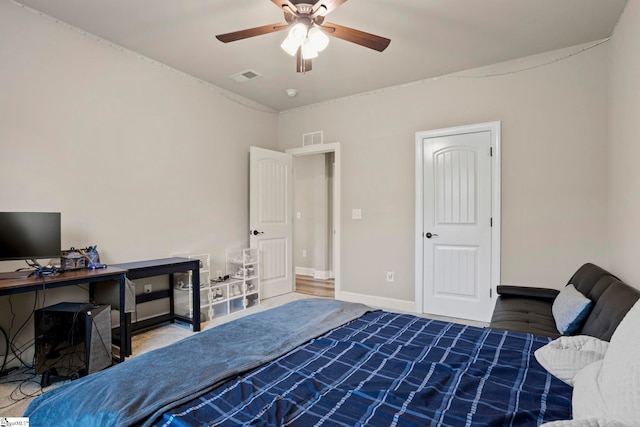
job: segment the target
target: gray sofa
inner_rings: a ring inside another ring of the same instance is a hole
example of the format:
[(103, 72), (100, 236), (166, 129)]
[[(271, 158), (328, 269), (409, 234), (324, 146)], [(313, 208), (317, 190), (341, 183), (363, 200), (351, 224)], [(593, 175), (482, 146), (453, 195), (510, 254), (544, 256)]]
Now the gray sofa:
[[(640, 297), (640, 291), (622, 282), (615, 276), (603, 269), (593, 264), (587, 263), (580, 267), (566, 284), (573, 284), (577, 290), (592, 301), (592, 307), (586, 319), (581, 326), (573, 335), (588, 335), (609, 341), (616, 328), (628, 311)], [(559, 291), (552, 289), (511, 286), (498, 286), (497, 291), (499, 295), (490, 324), (490, 328), (528, 333), (555, 338), (559, 335), (552, 312), (552, 305)]]

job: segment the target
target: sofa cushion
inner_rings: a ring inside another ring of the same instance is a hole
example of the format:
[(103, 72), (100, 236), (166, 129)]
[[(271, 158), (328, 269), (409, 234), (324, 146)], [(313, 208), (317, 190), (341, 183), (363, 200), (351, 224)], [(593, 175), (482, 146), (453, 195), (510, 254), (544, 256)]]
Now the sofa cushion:
[(592, 301), (596, 301), (607, 288), (612, 281), (619, 280), (617, 277), (598, 266), (590, 263), (586, 263), (577, 270), (568, 282), (568, 284), (573, 284), (577, 290)]
[(595, 302), (594, 306), (579, 332), (581, 334), (593, 336), (605, 340), (609, 341), (617, 327), (630, 309), (640, 297), (640, 291), (629, 286), (615, 279)]
[(557, 330), (564, 335), (569, 335), (573, 333), (579, 328), (589, 312), (592, 302), (575, 288), (571, 283), (564, 288), (560, 292), (552, 304), (552, 311)]
[(556, 338), (560, 336), (557, 330), (551, 309), (551, 302), (546, 300), (521, 297), (508, 297), (502, 296), (497, 300), (490, 326), (494, 329), (506, 330), (529, 333), (536, 335)]

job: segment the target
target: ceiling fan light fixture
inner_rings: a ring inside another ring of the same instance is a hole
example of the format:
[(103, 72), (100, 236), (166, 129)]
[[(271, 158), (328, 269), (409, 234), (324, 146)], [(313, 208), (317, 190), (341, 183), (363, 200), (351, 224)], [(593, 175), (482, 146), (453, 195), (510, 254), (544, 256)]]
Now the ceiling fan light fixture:
[(291, 56), (295, 56), (300, 46), (300, 43), (288, 36), (281, 44), (281, 48)]
[(315, 48), (312, 43), (308, 38), (302, 45), (302, 55), (303, 59), (307, 60), (317, 58), (318, 56), (318, 52)]
[(316, 27), (312, 27), (308, 32), (307, 38), (311, 43), (316, 51), (319, 52), (323, 51), (329, 44), (329, 38), (323, 31)]
[(308, 30), (307, 26), (304, 24), (299, 22), (293, 26), (289, 32), (288, 37), (295, 41), (299, 43), (299, 45), (303, 43), (307, 36)]

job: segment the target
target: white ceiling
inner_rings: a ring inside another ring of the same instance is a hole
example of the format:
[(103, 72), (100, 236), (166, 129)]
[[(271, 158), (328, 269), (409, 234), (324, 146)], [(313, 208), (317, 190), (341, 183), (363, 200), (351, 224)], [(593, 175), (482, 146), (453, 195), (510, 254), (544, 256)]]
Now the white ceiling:
[[(284, 21), (282, 11), (269, 0), (18, 0), (22, 4), (119, 45), (278, 111), (500, 62), (605, 38), (611, 35), (627, 0), (350, 0), (328, 15), (327, 21), (390, 38), (391, 45), (381, 53), (333, 37), (328, 47), (313, 63), (313, 71), (303, 74), (295, 73), (295, 60), (279, 48), (287, 32), (279, 32), (225, 44), (215, 39), (214, 35)], [(250, 68), (263, 76), (243, 84), (236, 83), (228, 77)], [(285, 94), (287, 88), (296, 88), (299, 94), (293, 99)]]

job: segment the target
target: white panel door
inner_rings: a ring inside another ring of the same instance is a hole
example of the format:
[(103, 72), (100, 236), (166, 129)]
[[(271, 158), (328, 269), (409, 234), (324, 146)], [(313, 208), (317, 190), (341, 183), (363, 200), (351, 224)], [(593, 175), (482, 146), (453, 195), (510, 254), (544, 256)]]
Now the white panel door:
[(291, 217), (292, 213), (293, 184), (292, 177), (292, 155), (250, 146), (250, 248), (258, 248), (260, 255), (261, 294), (264, 299), (293, 291), (292, 256), (292, 244), (293, 230)]
[(493, 306), (491, 300), (491, 214), (492, 210), (491, 149), (491, 131), (475, 132), (423, 138), (423, 165), (424, 217), (423, 248), (424, 312), (434, 314), (474, 320), (487, 321), (490, 317)]

